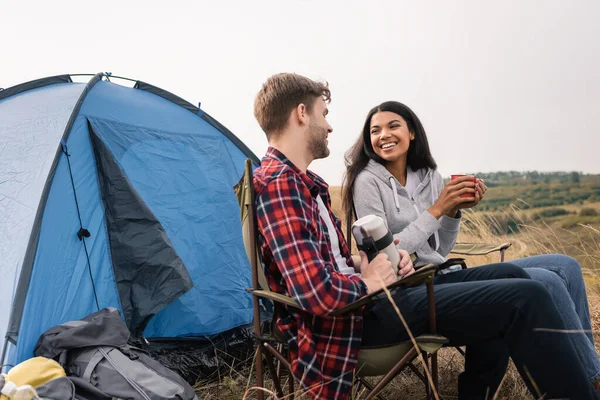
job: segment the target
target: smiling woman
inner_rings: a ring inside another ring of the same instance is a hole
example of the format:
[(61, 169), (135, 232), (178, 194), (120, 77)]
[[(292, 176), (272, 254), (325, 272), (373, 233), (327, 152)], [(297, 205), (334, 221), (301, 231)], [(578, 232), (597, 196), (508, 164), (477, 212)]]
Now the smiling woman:
[[(358, 218), (371, 214), (384, 218), (394, 237), (399, 240), (398, 248), (417, 255), (416, 267), (430, 263), (442, 264), (455, 244), (459, 232), (462, 209), (474, 207), (483, 199), (487, 188), (483, 181), (470, 176), (461, 176), (445, 184), (432, 157), (424, 129), (417, 116), (406, 106), (397, 102), (385, 102), (370, 111), (364, 124), (363, 131), (347, 157), (347, 172), (343, 190), (343, 202), (346, 213), (355, 213)], [(559, 254), (545, 254), (511, 261), (512, 265), (532, 279), (541, 283), (551, 295), (566, 329), (582, 333), (568, 336), (576, 351), (589, 379), (600, 392), (600, 362), (594, 347), (594, 339), (591, 333), (591, 325), (585, 286), (580, 265), (575, 259)], [(499, 265), (488, 265), (456, 271), (442, 269), (434, 281), (435, 285), (472, 281), (494, 281), (507, 277), (497, 273)], [(478, 355), (479, 361), (492, 356), (491, 361), (498, 360), (492, 353)], [(484, 274), (490, 270), (490, 276), (473, 278), (473, 274)], [(485, 384), (493, 389), (496, 383), (490, 381)]]
[(398, 175), (394, 174), (402, 185), (406, 186), (407, 175), (406, 172), (406, 156), (408, 152), (411, 141), (415, 139), (415, 135), (409, 130), (406, 121), (398, 114), (388, 111), (380, 111), (373, 115), (371, 119), (370, 134), (371, 144), (375, 153), (384, 160), (393, 165), (398, 165)]
[[(393, 175), (401, 182), (406, 183), (407, 177), (406, 165), (410, 166), (412, 170), (427, 168), (434, 170), (438, 167), (431, 154), (426, 134), (421, 122), (411, 109), (400, 103), (389, 100), (370, 110), (368, 114), (359, 139), (351, 149), (346, 159), (347, 170), (342, 191), (343, 209), (347, 211), (353, 208), (352, 201), (356, 177), (366, 167), (371, 159), (381, 164), (391, 161), (394, 170)], [(384, 144), (388, 146), (396, 141), (399, 145), (383, 149)]]

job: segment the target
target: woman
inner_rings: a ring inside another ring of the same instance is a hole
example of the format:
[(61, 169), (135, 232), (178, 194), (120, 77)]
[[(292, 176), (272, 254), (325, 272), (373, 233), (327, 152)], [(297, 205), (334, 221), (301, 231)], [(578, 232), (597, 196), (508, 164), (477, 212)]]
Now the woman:
[[(457, 239), (461, 217), (461, 209), (473, 207), (482, 199), (487, 188), (482, 180), (470, 181), (468, 176), (453, 180), (444, 185), (430, 151), (425, 131), (418, 117), (406, 105), (389, 100), (370, 110), (361, 135), (347, 156), (347, 169), (343, 191), (343, 204), (347, 213), (354, 207), (357, 217), (374, 214), (384, 218), (395, 237), (399, 239), (399, 247), (417, 255), (417, 266), (429, 263), (439, 264), (445, 260)], [(600, 390), (600, 361), (594, 347), (588, 303), (581, 268), (576, 259), (563, 255), (552, 254), (529, 257), (510, 261), (526, 270), (531, 278), (540, 282), (548, 289), (561, 314), (567, 329), (587, 332), (570, 334), (573, 343), (587, 372), (596, 389)], [(462, 271), (437, 276), (436, 283), (453, 281)]]

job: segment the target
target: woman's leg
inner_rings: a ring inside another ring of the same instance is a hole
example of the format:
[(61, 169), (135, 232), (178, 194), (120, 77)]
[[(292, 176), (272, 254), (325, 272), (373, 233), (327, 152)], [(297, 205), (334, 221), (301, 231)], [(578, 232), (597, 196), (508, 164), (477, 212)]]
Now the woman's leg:
[(434, 284), (440, 284), (464, 282), (481, 281), (515, 278), (529, 279), (530, 277), (528, 273), (524, 271), (522, 267), (516, 265), (511, 262), (504, 262), (502, 263), (490, 264), (474, 268), (470, 268), (450, 273), (437, 275), (434, 279)]
[(572, 303), (570, 308), (574, 308), (584, 330), (589, 331), (585, 333), (593, 344), (594, 340), (591, 330), (591, 322), (588, 301), (581, 267), (577, 260), (569, 256), (558, 254), (548, 254), (522, 258), (510, 262), (525, 269), (534, 268), (541, 268), (555, 273), (562, 281), (565, 285)]
[(600, 361), (593, 343), (589, 311), (583, 278), (579, 264), (571, 257), (560, 255), (541, 255), (512, 261), (510, 262), (522, 266), (534, 280), (543, 284), (549, 291), (565, 324), (567, 330), (581, 331), (583, 333), (565, 333), (571, 340), (591, 381), (600, 380)]
[[(563, 330), (565, 326), (550, 295), (541, 283), (526, 279), (499, 279), (485, 281), (437, 285), (435, 291), (437, 332), (451, 340), (452, 345), (480, 346), (483, 356), (493, 361), (497, 354), (494, 346), (492, 355), (485, 355), (486, 344), (501, 344), (505, 354), (510, 353), (521, 375), (534, 395), (535, 390), (530, 382), (536, 382), (537, 387), (549, 398), (594, 399), (600, 398), (586, 381), (585, 372), (570, 341), (561, 333), (536, 331), (537, 326)], [(379, 346), (408, 340), (408, 336), (390, 301), (384, 298), (373, 303), (364, 314), (362, 346)], [(394, 303), (398, 306), (413, 334), (418, 335), (428, 330), (428, 299), (424, 285), (413, 288), (398, 290), (392, 294)], [(459, 380), (462, 384), (459, 399), (483, 399), (491, 397), (497, 386), (492, 386), (490, 392), (481, 377), (481, 373), (487, 373), (490, 366), (479, 363), (469, 365)], [(496, 376), (503, 377), (505, 362), (496, 362), (492, 367), (501, 367)], [(470, 359), (473, 354), (467, 353)]]
[[(487, 391), (491, 394), (487, 398), (491, 398), (499, 386), (508, 366), (509, 354), (507, 347), (501, 340), (491, 340), (481, 343), (474, 343), (466, 346), (465, 371), (459, 375), (459, 398), (478, 398), (474, 393)], [(494, 281), (515, 278), (530, 279), (529, 275), (522, 268), (510, 263), (506, 262), (471, 268), (436, 276), (434, 282), (436, 286), (453, 283), (458, 284), (468, 282)]]

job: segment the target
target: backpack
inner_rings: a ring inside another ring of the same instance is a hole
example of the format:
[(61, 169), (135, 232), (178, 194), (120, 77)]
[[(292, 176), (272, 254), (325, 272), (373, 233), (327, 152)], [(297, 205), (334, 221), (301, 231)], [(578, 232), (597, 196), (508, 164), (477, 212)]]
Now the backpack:
[(128, 344), (129, 332), (117, 309), (111, 307), (103, 309), (80, 320), (67, 322), (49, 329), (41, 335), (35, 347), (34, 354), (57, 360), (69, 376), (80, 382), (76, 387), (86, 386), (111, 398), (150, 400), (166, 399), (181, 400), (198, 400), (192, 387), (176, 373), (151, 358), (143, 351)]

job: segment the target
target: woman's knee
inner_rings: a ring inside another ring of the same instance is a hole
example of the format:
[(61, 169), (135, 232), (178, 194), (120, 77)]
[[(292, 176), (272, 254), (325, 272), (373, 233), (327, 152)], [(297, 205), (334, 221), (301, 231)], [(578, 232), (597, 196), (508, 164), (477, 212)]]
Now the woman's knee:
[(553, 254), (553, 264), (560, 267), (564, 272), (568, 275), (574, 274), (581, 275), (581, 267), (578, 261), (574, 258), (570, 256), (562, 254)]
[(553, 254), (545, 256), (550, 258), (546, 268), (554, 273), (561, 278), (567, 286), (571, 287), (573, 285), (580, 285), (583, 281), (583, 275), (581, 267), (578, 261), (572, 257), (562, 254)]
[(568, 295), (566, 287), (566, 282), (556, 273), (552, 271), (546, 269), (540, 268), (530, 268), (526, 270), (530, 276), (533, 280), (542, 284), (553, 296), (561, 295)]

